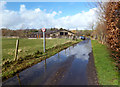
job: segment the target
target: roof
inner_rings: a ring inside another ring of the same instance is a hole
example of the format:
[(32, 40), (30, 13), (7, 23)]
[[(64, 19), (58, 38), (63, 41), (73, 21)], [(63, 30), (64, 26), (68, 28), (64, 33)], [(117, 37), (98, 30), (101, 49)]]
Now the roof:
[(69, 32), (73, 34), (76, 34), (68, 30), (64, 29), (59, 29), (61, 30), (54, 31), (49, 34), (54, 33), (62, 31), (66, 31)]
[[(44, 33), (48, 34), (52, 34), (57, 32), (64, 31), (71, 32), (69, 33), (76, 34), (71, 31), (64, 29), (56, 30), (58, 29), (54, 30), (48, 30)], [(40, 31), (38, 32), (32, 32), (32, 34), (42, 34), (42, 32)]]

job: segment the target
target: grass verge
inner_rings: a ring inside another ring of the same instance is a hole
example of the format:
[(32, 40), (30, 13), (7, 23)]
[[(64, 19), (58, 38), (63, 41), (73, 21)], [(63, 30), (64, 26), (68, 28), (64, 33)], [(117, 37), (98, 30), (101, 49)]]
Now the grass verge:
[(103, 45), (99, 43), (97, 42), (99, 41), (94, 40), (90, 41), (92, 42), (93, 53), (94, 57), (95, 65), (98, 77), (99, 84), (102, 85), (118, 85), (118, 71), (116, 67), (115, 68), (114, 60), (112, 60), (111, 56), (110, 58), (110, 53), (105, 45)]
[[(29, 55), (32, 55), (36, 52), (34, 51), (38, 51), (42, 53), (43, 53), (43, 39), (32, 39), (20, 38), (19, 41), (19, 48), (18, 52), (19, 52), (18, 58), (19, 58), (23, 57), (22, 58)], [(17, 38), (2, 38), (2, 64), (3, 66), (5, 62), (8, 61), (14, 61), (15, 53), (16, 42)], [(60, 39), (54, 38), (56, 39), (46, 39), (46, 49), (48, 49), (54, 47), (55, 45), (59, 45), (72, 40), (68, 39)]]
[(38, 50), (36, 50), (33, 54), (25, 56), (26, 57), (21, 57), (17, 60), (19, 61), (9, 61), (5, 62), (2, 68), (2, 79), (3, 81), (11, 77), (12, 77), (17, 73), (18, 73), (31, 66), (38, 63), (39, 62), (40, 62), (46, 58), (50, 58), (49, 57), (54, 55), (62, 50), (67, 48), (72, 45), (77, 43), (81, 41), (79, 40), (77, 41), (66, 41), (66, 43), (63, 43), (55, 45), (51, 47), (49, 47), (46, 49), (46, 53), (44, 53)]

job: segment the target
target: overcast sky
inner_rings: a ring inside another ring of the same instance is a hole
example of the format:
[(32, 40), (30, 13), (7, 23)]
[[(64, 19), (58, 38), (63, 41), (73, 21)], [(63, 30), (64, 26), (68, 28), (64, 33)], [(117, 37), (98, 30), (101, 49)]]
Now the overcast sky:
[(39, 29), (43, 27), (48, 28), (54, 27), (59, 28), (72, 29), (70, 30), (77, 29), (81, 30), (85, 29), (88, 29), (89, 24), (96, 21), (96, 17), (97, 17), (95, 12), (97, 9), (97, 8), (93, 6), (91, 8), (89, 5), (90, 1), (89, 3), (85, 2), (0, 2), (0, 27), (5, 27), (11, 29), (23, 29), (28, 28), (32, 29), (34, 28)]

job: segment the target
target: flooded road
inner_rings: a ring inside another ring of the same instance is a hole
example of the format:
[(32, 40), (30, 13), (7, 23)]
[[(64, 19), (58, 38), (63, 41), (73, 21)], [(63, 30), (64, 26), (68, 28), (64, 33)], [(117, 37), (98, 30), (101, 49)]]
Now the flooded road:
[(3, 81), (3, 85), (88, 85), (87, 67), (87, 66), (89, 59), (89, 55), (92, 51), (91, 45), (91, 41), (89, 40), (85, 40), (75, 45), (70, 47), (64, 50), (49, 58), (29, 68), (25, 70), (13, 77), (9, 79), (4, 82)]

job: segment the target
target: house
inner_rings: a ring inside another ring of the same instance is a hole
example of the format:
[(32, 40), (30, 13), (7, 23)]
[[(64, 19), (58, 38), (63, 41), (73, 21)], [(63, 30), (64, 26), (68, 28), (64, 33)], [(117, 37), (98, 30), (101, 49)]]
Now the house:
[[(71, 37), (75, 36), (75, 33), (71, 32), (71, 31), (63, 29), (58, 30), (58, 29), (53, 30), (47, 29), (45, 32), (45, 37), (48, 38), (52, 37), (53, 38), (73, 38)], [(27, 34), (27, 37), (30, 38), (39, 38), (43, 37), (43, 32), (41, 31), (37, 31), (39, 32), (32, 32), (29, 34)]]
[(32, 32), (32, 33), (27, 35), (28, 38), (41, 38), (42, 36), (42, 32)]
[(75, 33), (72, 32), (68, 30), (62, 29), (59, 30), (50, 34), (50, 37), (57, 38), (55, 37), (60, 38), (70, 38), (76, 35), (75, 34)]

